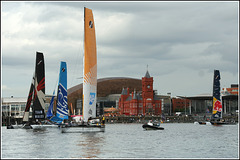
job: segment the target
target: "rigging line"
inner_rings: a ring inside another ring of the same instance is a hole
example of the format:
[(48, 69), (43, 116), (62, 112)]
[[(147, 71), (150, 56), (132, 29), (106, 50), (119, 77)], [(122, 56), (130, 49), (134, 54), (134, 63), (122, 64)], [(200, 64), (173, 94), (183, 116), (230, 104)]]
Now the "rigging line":
[[(82, 59), (83, 60), (84, 44), (84, 34), (83, 34), (83, 38), (80, 41), (78, 46), (78, 50), (76, 54), (77, 55), (75, 59), (74, 67), (73, 72), (74, 77), (72, 77), (70, 86), (72, 86), (74, 82), (72, 82), (77, 80), (75, 79), (79, 79), (78, 77), (83, 74), (82, 73), (81, 71), (83, 71), (83, 63)], [(81, 24), (84, 24), (84, 18), (81, 18)], [(77, 81), (77, 84), (76, 85), (80, 84), (81, 81)], [(80, 33), (84, 33), (84, 27), (82, 31), (82, 32)], [(82, 49), (81, 47), (81, 42), (83, 45)], [(82, 15), (81, 13), (81, 17), (83, 17)]]
[[(75, 60), (73, 64), (73, 70), (72, 74), (73, 72), (73, 77), (71, 77), (71, 81), (70, 86), (74, 85), (74, 81), (76, 81), (77, 77), (79, 77), (81, 74), (81, 72), (78, 72), (82, 70), (80, 69), (82, 64), (83, 63), (78, 63), (81, 62), (81, 56), (82, 58), (81, 54), (78, 53), (82, 53), (81, 50), (80, 45), (78, 45), (78, 50), (74, 57), (75, 57), (74, 60)], [(78, 83), (79, 85), (79, 82)]]

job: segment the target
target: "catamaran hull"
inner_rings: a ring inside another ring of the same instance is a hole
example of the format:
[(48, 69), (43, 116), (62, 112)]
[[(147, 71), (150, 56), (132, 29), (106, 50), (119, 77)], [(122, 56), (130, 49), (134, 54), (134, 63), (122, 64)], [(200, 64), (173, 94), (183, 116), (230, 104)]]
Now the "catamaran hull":
[(7, 126), (7, 129), (20, 129), (24, 126), (20, 125), (11, 125)]
[(34, 124), (36, 125), (31, 125), (33, 129), (37, 130), (40, 129), (38, 130), (43, 130), (47, 128), (58, 128), (58, 125), (50, 124), (46, 124), (40, 125)]
[(89, 126), (83, 125), (79, 125), (77, 126), (61, 126), (60, 128), (62, 133), (73, 133), (78, 132), (76, 133), (89, 132), (104, 132), (105, 130), (105, 126)]
[(28, 125), (29, 126), (23, 125), (11, 125), (7, 126), (7, 129), (32, 129), (32, 127)]
[(236, 125), (238, 123), (234, 122), (209, 122), (213, 125)]
[(211, 125), (211, 123), (209, 122), (204, 122), (200, 121), (198, 122), (194, 122), (194, 124), (201, 125)]

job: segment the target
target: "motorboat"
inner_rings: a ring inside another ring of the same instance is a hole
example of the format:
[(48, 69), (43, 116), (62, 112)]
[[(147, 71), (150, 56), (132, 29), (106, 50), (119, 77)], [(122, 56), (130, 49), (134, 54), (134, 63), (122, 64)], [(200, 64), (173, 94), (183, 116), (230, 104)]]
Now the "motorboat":
[(152, 122), (152, 120), (151, 120), (147, 123), (143, 124), (143, 126), (142, 127), (146, 130), (164, 130), (164, 128), (162, 127), (160, 127), (160, 122), (156, 121)]

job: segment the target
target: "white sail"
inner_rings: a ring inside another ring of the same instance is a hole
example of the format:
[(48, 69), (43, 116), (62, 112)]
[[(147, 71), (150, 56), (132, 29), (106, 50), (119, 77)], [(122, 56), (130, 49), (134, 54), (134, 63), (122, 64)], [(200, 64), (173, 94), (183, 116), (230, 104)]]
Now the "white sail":
[(90, 117), (95, 118), (96, 116), (96, 110), (97, 90), (97, 58), (96, 45), (95, 30), (95, 26), (93, 17), (92, 10), (87, 8), (84, 8), (84, 55), (83, 80), (83, 120), (86, 122), (89, 118)]

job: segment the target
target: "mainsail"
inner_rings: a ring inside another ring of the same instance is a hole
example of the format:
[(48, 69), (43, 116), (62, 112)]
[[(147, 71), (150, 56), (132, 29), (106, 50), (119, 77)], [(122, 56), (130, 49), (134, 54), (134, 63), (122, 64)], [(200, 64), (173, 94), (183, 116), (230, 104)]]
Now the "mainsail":
[(33, 119), (37, 119), (41, 120), (45, 118), (44, 107), (45, 109), (45, 71), (44, 58), (43, 53), (37, 52), (36, 55), (36, 62), (35, 73), (34, 90), (33, 107)]
[(28, 122), (29, 120), (29, 112), (33, 96), (34, 90), (34, 82), (35, 80), (34, 75), (33, 73), (32, 83), (31, 83), (28, 97), (27, 102), (25, 109), (24, 115), (23, 118), (23, 122)]
[(47, 113), (47, 117), (48, 119), (52, 118), (53, 114), (54, 98), (55, 98), (55, 89), (53, 92), (53, 95), (51, 99), (49, 107)]
[(86, 123), (89, 117), (95, 118), (96, 116), (96, 108), (97, 88), (97, 61), (96, 44), (95, 29), (95, 25), (93, 17), (92, 10), (84, 7), (84, 58), (83, 77), (84, 77), (83, 82), (83, 119)]
[(64, 119), (68, 119), (68, 110), (67, 93), (67, 67), (66, 62), (61, 62), (60, 66), (59, 79), (58, 85), (57, 98), (57, 111), (56, 116), (53, 116), (52, 110), (53, 110), (54, 94), (53, 92), (53, 96), (51, 100), (47, 115), (47, 119), (48, 118), (52, 121), (56, 123), (61, 123)]
[(213, 86), (213, 104), (212, 119), (222, 118), (222, 106), (220, 92), (220, 74), (219, 70), (214, 70)]
[(59, 77), (59, 82), (57, 98), (57, 115), (56, 113), (57, 117), (58, 117), (63, 120), (66, 119), (68, 119), (68, 111), (67, 94), (67, 69), (66, 62), (61, 62), (60, 72)]

